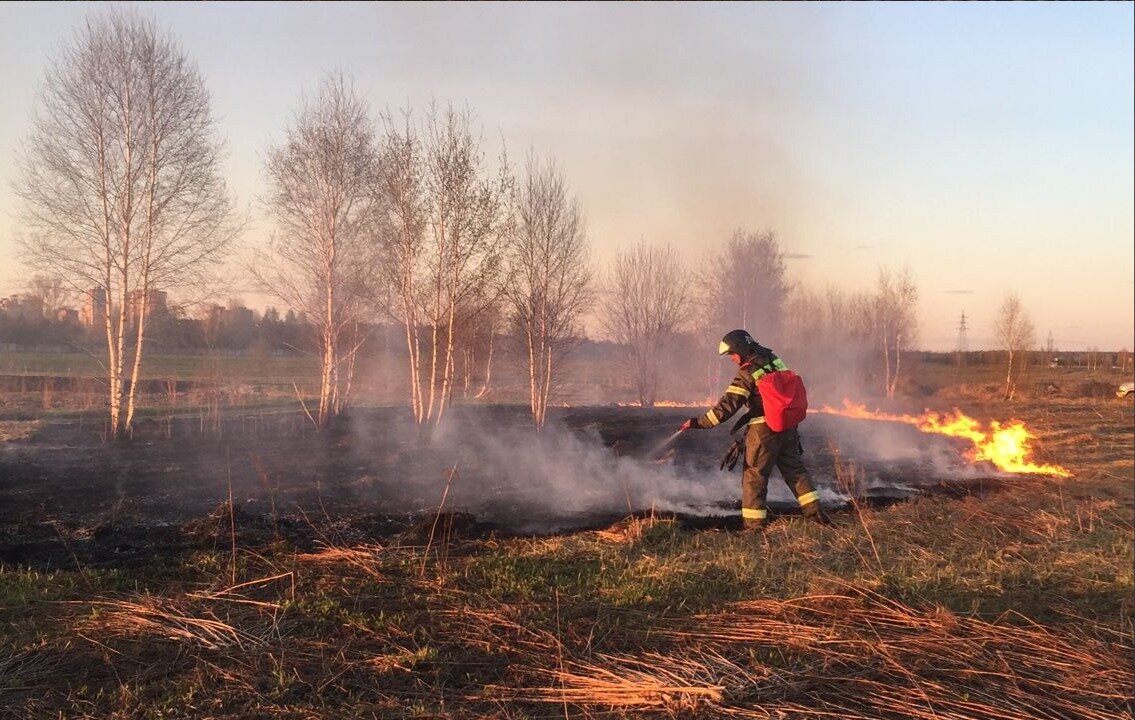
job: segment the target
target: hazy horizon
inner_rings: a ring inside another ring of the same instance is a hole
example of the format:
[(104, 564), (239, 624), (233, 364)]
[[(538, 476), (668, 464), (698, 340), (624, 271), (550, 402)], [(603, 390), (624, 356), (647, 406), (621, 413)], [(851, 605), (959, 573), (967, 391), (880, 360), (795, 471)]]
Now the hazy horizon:
[[(227, 142), (226, 178), (239, 206), (252, 212), (246, 246), (264, 241), (271, 225), (257, 205), (266, 149), (279, 141), (302, 97), (330, 70), (344, 71), (374, 112), (449, 102), (474, 109), (491, 160), (502, 138), (514, 162), (531, 149), (556, 158), (587, 216), (589, 235), (599, 269), (640, 240), (673, 246), (691, 267), (737, 229), (775, 231), (788, 261), (788, 280), (816, 288), (871, 289), (879, 266), (909, 267), (919, 290), (920, 350), (954, 350), (963, 311), (970, 349), (994, 348), (992, 321), (1005, 294), (1018, 292), (1036, 327), (1037, 344), (1068, 350), (1135, 348), (1135, 56), (1133, 4), (853, 4), (823, 3), (523, 4), (491, 3), (124, 3), (155, 19), (199, 66), (211, 93), (219, 133)], [(0, 53), (5, 97), (0, 113), (0, 297), (23, 291), (27, 273), (16, 256), (15, 157), (30, 133), (37, 88), (50, 61), (99, 6), (94, 3), (7, 3), (0, 6)], [(253, 308), (265, 305), (250, 290), (239, 292)]]

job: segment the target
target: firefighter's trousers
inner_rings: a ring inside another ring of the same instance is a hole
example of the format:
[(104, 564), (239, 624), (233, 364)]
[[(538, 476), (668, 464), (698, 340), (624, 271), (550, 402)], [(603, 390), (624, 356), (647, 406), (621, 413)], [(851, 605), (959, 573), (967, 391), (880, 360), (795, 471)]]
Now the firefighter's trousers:
[(762, 420), (751, 422), (747, 428), (742, 483), (742, 517), (746, 524), (764, 521), (767, 517), (766, 501), (768, 482), (774, 468), (779, 469), (781, 475), (798, 500), (805, 515), (812, 515), (820, 510), (819, 493), (814, 490), (803, 461), (799, 434), (796, 428), (778, 433), (771, 430)]

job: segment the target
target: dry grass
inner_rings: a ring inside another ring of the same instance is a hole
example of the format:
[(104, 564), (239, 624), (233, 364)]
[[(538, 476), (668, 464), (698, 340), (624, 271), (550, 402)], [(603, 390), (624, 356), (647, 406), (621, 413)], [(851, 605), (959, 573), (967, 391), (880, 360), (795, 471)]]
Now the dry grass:
[(160, 640), (214, 650), (233, 646), (243, 648), (264, 645), (268, 632), (264, 629), (254, 630), (241, 628), (226, 620), (219, 619), (209, 600), (199, 596), (190, 596), (183, 598), (165, 598), (145, 596), (132, 600), (105, 599), (91, 602), (92, 614), (77, 624), (76, 632), (100, 638), (126, 638)]
[[(294, 555), (290, 570), (215, 589), (68, 603), (82, 611), (69, 622), (72, 636), (87, 642), (116, 672), (104, 682), (158, 688), (170, 682), (135, 669), (177, 650), (183, 681), (199, 685), (192, 701), (162, 717), (369, 717), (366, 707), (378, 717), (592, 717), (649, 714), (684, 717), (1024, 720), (1034, 718), (1113, 719), (1131, 711), (1131, 637), (1111, 624), (1076, 618), (1056, 629), (1014, 613), (987, 620), (936, 606), (914, 608), (873, 589), (878, 580), (821, 579), (829, 591), (781, 599), (757, 596), (693, 614), (665, 612), (656, 617), (638, 607), (616, 609), (582, 596), (568, 597), (552, 589), (522, 603), (457, 586), (464, 569), (423, 578), (419, 574), (421, 547), (327, 546), (317, 552)], [(43, 648), (16, 653), (1, 664), (0, 700), (16, 701), (28, 717), (48, 717), (52, 708), (69, 708), (66, 717), (129, 716), (156, 701), (148, 695), (105, 696), (88, 706), (76, 695), (40, 706), (29, 689), (59, 687), (48, 664), (60, 656)], [(575, 552), (610, 553), (631, 568), (641, 563), (644, 520), (630, 520), (588, 536), (495, 545), (482, 552), (519, 550), (521, 558), (555, 558)], [(777, 531), (802, 548), (808, 544), (786, 525)], [(663, 570), (674, 562), (657, 557), (650, 566)], [(972, 522), (986, 522), (985, 510), (973, 513)], [(296, 701), (308, 711), (288, 710)]]
[(43, 647), (39, 646), (20, 652), (12, 653), (0, 659), (0, 699), (14, 695), (47, 691), (55, 680), (56, 669), (53, 665), (51, 653), (43, 651)]
[(0, 421), (0, 442), (23, 442), (29, 440), (35, 433), (41, 425), (41, 421), (37, 420), (28, 420), (24, 421), (16, 420), (8, 420), (4, 421)]
[(950, 718), (954, 719), (1115, 718), (1130, 710), (1132, 672), (1130, 638), (1090, 621), (1075, 635), (1058, 634), (1017, 616), (992, 622), (958, 616), (946, 610), (919, 612), (871, 592), (848, 587), (848, 594), (808, 596), (785, 601), (757, 600), (737, 603), (723, 611), (670, 622), (655, 630), (670, 643), (665, 649), (636, 655), (600, 655), (566, 661), (561, 671), (539, 666), (526, 674), (537, 682), (527, 687), (492, 687), (492, 694), (529, 702), (568, 703), (584, 708), (699, 708), (706, 716), (824, 718)]
[(487, 688), (488, 693), (530, 701), (572, 704), (576, 706), (621, 707), (686, 707), (704, 703), (722, 704), (727, 686), (718, 684), (721, 677), (737, 677), (742, 672), (739, 667), (724, 658), (697, 654), (693, 657), (678, 658), (654, 653), (644, 653), (640, 656), (618, 655), (599, 655), (587, 662), (571, 661), (556, 669), (535, 669), (535, 676), (548, 676), (549, 686), (533, 688)]
[(342, 563), (360, 570), (376, 580), (382, 580), (383, 576), (381, 571), (382, 561), (381, 555), (383, 546), (375, 544), (363, 544), (349, 547), (339, 546), (332, 544), (322, 543), (322, 547), (317, 552), (297, 554), (296, 560), (302, 563), (309, 564), (327, 563), (332, 565)]
[[(1063, 482), (1031, 477), (1004, 483), (990, 495), (925, 498), (889, 507), (858, 506), (832, 530), (784, 518), (759, 537), (685, 530), (668, 517), (631, 517), (602, 530), (543, 538), (465, 538), (425, 519), (431, 533), (349, 545), (326, 540), (312, 552), (301, 552), (278, 541), (258, 547), (218, 545), (214, 551), (132, 576), (81, 569), (42, 574), (0, 567), (0, 625), (9, 631), (0, 647), (0, 718), (492, 718), (613, 717), (976, 720), (1131, 718), (1135, 681), (1132, 639), (1133, 490), (1132, 423), (1128, 415), (1095, 428), (1083, 420), (1097, 409), (1062, 407), (1040, 420), (1042, 448), (1060, 460), (1073, 451), (1075, 477)], [(853, 464), (843, 457), (838, 474), (849, 488), (861, 481)], [(222, 525), (244, 522), (226, 511)]]

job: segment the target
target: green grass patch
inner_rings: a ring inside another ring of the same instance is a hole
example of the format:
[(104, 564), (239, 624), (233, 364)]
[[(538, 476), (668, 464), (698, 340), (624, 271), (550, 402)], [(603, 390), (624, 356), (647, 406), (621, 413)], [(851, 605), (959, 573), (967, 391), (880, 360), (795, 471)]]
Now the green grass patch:
[[(144, 356), (141, 374), (143, 379), (152, 380), (168, 379), (205, 382), (286, 384), (292, 382), (305, 383), (318, 376), (318, 360), (308, 356), (199, 355), (170, 355), (154, 353)], [(0, 374), (20, 376), (52, 376), (68, 378), (99, 378), (105, 375), (103, 367), (106, 358), (99, 354), (66, 353), (6, 352), (0, 355)]]

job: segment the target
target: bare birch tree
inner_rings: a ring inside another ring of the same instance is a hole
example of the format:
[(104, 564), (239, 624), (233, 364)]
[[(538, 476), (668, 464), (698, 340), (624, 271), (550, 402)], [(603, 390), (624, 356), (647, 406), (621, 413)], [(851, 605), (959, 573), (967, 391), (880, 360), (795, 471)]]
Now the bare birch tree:
[[(495, 346), (501, 329), (504, 300), (503, 293), (495, 288), (488, 288), (472, 302), (458, 308), (454, 339), (455, 351), (459, 366), (455, 385), (460, 385), (462, 398), (469, 398), (472, 391), (476, 398), (484, 397), (490, 390), (491, 375)], [(480, 374), (482, 383), (479, 390), (473, 390), (473, 379)], [(482, 359), (484, 364), (483, 373), (481, 369)]]
[(847, 347), (859, 348), (873, 344), (875, 319), (873, 298), (866, 292), (853, 293), (830, 285), (820, 292), (811, 290), (804, 286), (794, 287), (785, 306), (784, 344), (791, 349), (794, 357), (804, 355), (848, 358)]
[(428, 219), (426, 172), (423, 142), (413, 125), (411, 113), (407, 110), (399, 123), (389, 114), (383, 114), (384, 129), (380, 143), (380, 160), (376, 190), (379, 195), (378, 206), (385, 215), (379, 226), (386, 229), (379, 248), (381, 255), (374, 268), (380, 279), (383, 299), (380, 303), (391, 317), (403, 325), (408, 353), (411, 408), (419, 427), (426, 422), (426, 407), (423, 383), (423, 346), (422, 327), (426, 302), (425, 291), (425, 235)]
[(155, 291), (189, 287), (213, 270), (240, 229), (232, 220), (232, 205), (221, 176), (222, 144), (216, 137), (209, 96), (200, 73), (172, 38), (159, 32), (154, 22), (130, 10), (112, 9), (89, 20), (49, 66), (42, 88), (32, 134), (21, 159), (21, 177), (14, 188), (24, 202), (23, 222), (29, 233), (21, 242), (25, 258), (34, 267), (63, 276), (72, 286), (106, 293), (105, 309), (100, 320), (107, 342), (106, 370), (110, 437), (118, 438), (131, 431), (146, 335), (146, 306)]
[(660, 382), (660, 354), (665, 343), (688, 323), (690, 307), (689, 276), (681, 267), (676, 255), (669, 246), (658, 248), (641, 242), (630, 250), (615, 256), (601, 318), (604, 329), (613, 340), (627, 348), (625, 356), (632, 365), (631, 370), (640, 404), (644, 407), (652, 407), (657, 399)]
[(715, 324), (715, 335), (720, 335), (732, 328), (745, 328), (766, 345), (775, 347), (779, 343), (783, 321), (783, 310), (787, 297), (787, 288), (783, 255), (776, 235), (770, 231), (756, 233), (738, 229), (732, 235), (722, 249), (712, 254), (703, 267), (700, 285), (704, 290), (710, 317)]
[(462, 319), (475, 320), (497, 299), (503, 250), (502, 204), (508, 179), (503, 171), (497, 178), (487, 171), (480, 139), (472, 134), (473, 111), (431, 108), (420, 128), (414, 127), (409, 110), (400, 124), (386, 117), (380, 187), (385, 203), (384, 273), (390, 284), (386, 306), (405, 326), (410, 362), (411, 403), (418, 426), (439, 423), (459, 381), (457, 365)]
[(505, 293), (526, 349), (529, 374), (530, 410), (537, 430), (544, 428), (549, 396), (558, 376), (555, 370), (563, 356), (576, 344), (581, 334), (580, 319), (593, 303), (592, 280), (588, 243), (582, 210), (577, 200), (569, 197), (565, 178), (552, 159), (543, 165), (530, 151), (524, 176), (517, 189)]
[(877, 338), (880, 345), (884, 371), (884, 389), (887, 398), (894, 398), (900, 376), (903, 353), (909, 350), (917, 338), (918, 330), (916, 313), (918, 293), (908, 267), (893, 276), (887, 267), (880, 267), (874, 297), (873, 295)]
[(356, 351), (361, 341), (357, 331), (365, 308), (374, 257), (378, 195), (374, 189), (379, 164), (374, 126), (366, 106), (341, 74), (326, 76), (313, 99), (302, 104), (281, 145), (269, 148), (266, 167), (268, 190), (263, 202), (275, 221), (279, 232), (270, 241), (268, 251), (259, 253), (253, 271), (266, 289), (285, 303), (304, 312), (317, 329), (316, 341), (320, 359), (320, 397), (316, 423), (324, 428), (333, 416), (340, 414), (348, 401)]
[(1007, 371), (1005, 384), (1004, 399), (1012, 400), (1016, 389), (1014, 360), (1035, 343), (1035, 328), (1017, 293), (1011, 291), (1003, 300), (994, 323), (994, 331), (995, 337), (1000, 346), (1007, 351)]
[(810, 386), (817, 394), (858, 392), (869, 384), (868, 376), (874, 372), (877, 359), (875, 335), (875, 303), (870, 291), (850, 291), (831, 285), (817, 291), (800, 284), (793, 286), (786, 303), (783, 342), (786, 356), (793, 358), (793, 367), (807, 378)]
[[(783, 254), (776, 235), (770, 231), (757, 233), (737, 228), (723, 247), (706, 255), (697, 273), (699, 291), (693, 301), (696, 307), (694, 329), (708, 348), (717, 348), (717, 342), (726, 331), (735, 328), (746, 328), (763, 344), (776, 348), (782, 338), (783, 318), (788, 292)], [(712, 395), (720, 383), (720, 358), (710, 354), (706, 359), (707, 394)]]
[(458, 311), (463, 308), (472, 312), (493, 301), (503, 254), (501, 206), (507, 181), (502, 164), (502, 176), (493, 178), (486, 169), (480, 138), (472, 133), (473, 113), (468, 109), (459, 112), (451, 106), (442, 111), (433, 106), (427, 118), (425, 147), (429, 229), (427, 244), (428, 287), (426, 313), (431, 333), (431, 356), (425, 419), (436, 424), (440, 421), (453, 393), (455, 381), (455, 351)]

